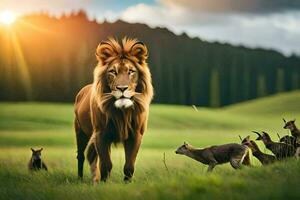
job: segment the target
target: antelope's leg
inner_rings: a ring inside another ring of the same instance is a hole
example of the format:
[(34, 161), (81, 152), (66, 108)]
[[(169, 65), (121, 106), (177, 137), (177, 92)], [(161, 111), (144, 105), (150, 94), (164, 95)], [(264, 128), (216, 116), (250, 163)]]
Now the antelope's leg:
[(246, 153), (244, 158), (242, 162), (242, 164), (247, 166), (251, 166), (251, 163), (249, 151), (246, 152), (248, 153)]
[(299, 146), (296, 150), (295, 156), (298, 160), (299, 159), (300, 153), (300, 148)]
[(218, 162), (214, 161), (210, 163), (209, 162), (209, 166), (207, 170), (208, 173), (213, 171), (213, 170), (217, 164), (217, 163)]

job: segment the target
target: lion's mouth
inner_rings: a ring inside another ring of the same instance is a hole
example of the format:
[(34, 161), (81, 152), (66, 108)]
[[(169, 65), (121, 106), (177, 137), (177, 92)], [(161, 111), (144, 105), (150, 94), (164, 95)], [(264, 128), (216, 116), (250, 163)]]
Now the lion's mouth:
[(125, 108), (125, 109), (133, 106), (133, 100), (134, 92), (130, 91), (127, 90), (123, 92), (118, 90), (114, 90), (116, 91), (112, 91), (112, 94), (115, 98), (116, 99), (114, 103), (115, 107), (118, 108), (122, 109)]
[(127, 98), (122, 96), (122, 97), (116, 100), (114, 104), (116, 108), (128, 108), (133, 106), (133, 102), (131, 98)]

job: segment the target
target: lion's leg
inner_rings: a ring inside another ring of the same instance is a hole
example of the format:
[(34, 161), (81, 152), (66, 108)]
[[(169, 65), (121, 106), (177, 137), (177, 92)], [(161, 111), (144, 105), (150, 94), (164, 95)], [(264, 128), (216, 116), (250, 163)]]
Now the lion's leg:
[(106, 181), (110, 174), (110, 172), (112, 168), (112, 164), (110, 156), (111, 144), (111, 142), (104, 137), (100, 135), (106, 135), (104, 134), (97, 134), (96, 137), (96, 146), (99, 157), (99, 165), (101, 177), (101, 181)]
[(99, 164), (98, 161), (98, 155), (90, 164), (90, 169), (92, 177), (92, 180), (94, 184), (97, 184), (99, 181), (99, 173), (100, 175), (98, 167)]
[(124, 175), (124, 181), (130, 181), (133, 175), (134, 171), (134, 167), (137, 154), (140, 147), (142, 136), (143, 135), (138, 134), (134, 137), (130, 137), (124, 142), (125, 156)]
[(83, 167), (85, 158), (84, 153), (86, 147), (89, 140), (88, 136), (82, 131), (77, 121), (77, 119), (75, 119), (75, 129), (76, 133), (77, 151), (78, 169), (78, 176), (81, 180), (83, 177)]
[(96, 148), (96, 145), (95, 136), (93, 135), (90, 141), (90, 143), (88, 147), (87, 156), (90, 166), (91, 176), (92, 174), (92, 179), (94, 183), (98, 183), (99, 181), (99, 177), (98, 160), (98, 156)]

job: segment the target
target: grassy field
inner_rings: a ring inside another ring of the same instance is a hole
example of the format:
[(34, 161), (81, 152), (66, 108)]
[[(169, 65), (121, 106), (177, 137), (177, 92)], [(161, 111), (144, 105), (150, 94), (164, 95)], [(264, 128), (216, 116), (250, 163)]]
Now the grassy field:
[[(195, 146), (200, 147), (231, 142), (239, 142), (238, 135), (244, 136), (249, 135), (255, 137), (251, 130), (264, 130), (270, 132), (274, 140), (277, 140), (276, 132), (282, 135), (289, 133), (283, 129), (282, 117), (289, 119), (297, 118), (300, 122), (300, 91), (296, 91), (234, 105), (220, 109), (213, 109), (199, 108), (196, 112), (192, 107), (182, 106), (152, 105), (150, 113), (149, 128), (144, 137), (142, 147), (138, 156), (135, 175), (132, 183), (124, 184), (122, 180), (122, 171), (124, 160), (124, 153), (121, 146), (113, 148), (112, 156), (114, 165), (110, 180), (106, 183), (93, 186), (91, 182), (87, 162), (85, 166), (85, 176), (83, 182), (78, 182), (76, 174), (76, 155), (74, 131), (72, 126), (73, 116), (73, 108), (71, 104), (25, 103), (0, 103), (0, 199), (115, 199), (256, 199), (300, 199), (300, 192), (298, 184), (300, 177), (300, 161), (290, 160), (268, 166), (261, 167), (256, 159), (252, 158), (254, 166), (250, 168), (245, 167), (241, 170), (235, 171), (227, 164), (217, 167), (212, 174), (206, 174), (206, 166), (186, 157), (175, 155), (174, 150), (185, 141)], [(43, 157), (49, 168), (49, 173), (28, 173), (27, 164), (31, 154), (30, 147), (44, 147)], [(167, 171), (162, 161), (164, 152), (166, 156)], [(262, 149), (266, 151), (261, 144)]]

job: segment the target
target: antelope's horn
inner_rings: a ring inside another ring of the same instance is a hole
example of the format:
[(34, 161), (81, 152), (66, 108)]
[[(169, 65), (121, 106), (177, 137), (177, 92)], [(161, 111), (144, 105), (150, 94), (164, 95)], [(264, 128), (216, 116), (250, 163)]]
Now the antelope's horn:
[(258, 134), (256, 135), (261, 136), (261, 134), (260, 133), (256, 131), (252, 131), (252, 132)]
[(277, 132), (277, 135), (280, 141), (281, 138), (279, 134)]
[(241, 143), (243, 141), (240, 135), (238, 135), (240, 140), (241, 140)]
[(283, 118), (284, 123), (286, 123), (286, 120)]

